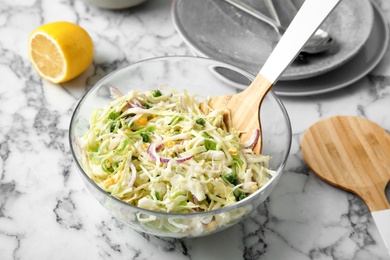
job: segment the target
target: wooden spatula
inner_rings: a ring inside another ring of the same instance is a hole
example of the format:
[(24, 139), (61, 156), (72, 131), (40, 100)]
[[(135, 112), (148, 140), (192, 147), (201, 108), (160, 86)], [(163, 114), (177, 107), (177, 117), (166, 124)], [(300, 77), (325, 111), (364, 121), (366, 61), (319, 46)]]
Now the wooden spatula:
[(390, 205), (385, 195), (385, 189), (390, 180), (390, 135), (378, 125), (368, 120), (362, 118), (351, 116), (338, 116), (325, 119), (318, 122), (311, 126), (304, 134), (301, 146), (303, 155), (305, 160), (314, 173), (327, 182), (339, 188), (346, 190), (355, 194), (365, 201), (369, 208), (390, 254)]
[[(291, 23), (257, 76), (250, 86), (245, 90), (239, 94), (215, 97), (210, 100), (209, 105), (213, 108), (229, 108), (231, 115), (231, 120), (233, 127), (243, 133), (241, 139), (247, 141), (254, 131), (261, 131), (260, 116), (259, 110), (262, 102), (265, 96), (284, 71), (295, 58), (307, 41), (341, 0), (306, 0)], [(255, 153), (260, 153), (261, 149), (261, 133), (254, 149)], [(203, 111), (208, 110), (202, 105)]]

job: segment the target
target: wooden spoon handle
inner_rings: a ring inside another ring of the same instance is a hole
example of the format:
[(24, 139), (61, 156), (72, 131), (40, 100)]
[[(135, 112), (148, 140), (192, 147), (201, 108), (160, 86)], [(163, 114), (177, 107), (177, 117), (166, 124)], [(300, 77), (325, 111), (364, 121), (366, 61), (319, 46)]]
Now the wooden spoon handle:
[[(231, 109), (238, 110), (232, 113), (232, 121), (235, 127), (239, 129), (243, 126), (247, 129), (261, 129), (261, 124), (258, 122), (259, 118), (259, 109), (266, 95), (273, 86), (284, 71), (295, 58), (310, 38), (322, 23), (341, 0), (306, 0), (291, 23), (273, 51), (252, 83), (246, 90), (235, 97), (229, 95), (227, 99), (218, 101), (226, 104), (225, 106)], [(261, 149), (261, 142), (260, 140), (254, 148), (255, 153), (259, 153)], [(245, 132), (242, 137), (245, 141), (250, 132)]]
[[(240, 113), (245, 111), (234, 112), (236, 117), (241, 117), (237, 120), (246, 123), (258, 119), (252, 115), (257, 115), (262, 102), (266, 95), (278, 79), (299, 53), (306, 43), (322, 23), (341, 0), (306, 0), (301, 7), (286, 31), (254, 80), (248, 88), (237, 97), (238, 102), (242, 109), (247, 110), (247, 113)], [(230, 97), (222, 102), (226, 104), (232, 101)], [(258, 125), (258, 123), (251, 122), (247, 126)], [(233, 107), (240, 109), (239, 105)], [(232, 121), (236, 123), (237, 122), (234, 118)], [(243, 118), (240, 118), (245, 114), (247, 115)], [(257, 151), (256, 146), (254, 151)], [(243, 100), (245, 105), (243, 105)]]
[[(278, 43), (268, 58), (258, 74), (250, 86), (245, 91), (241, 93), (239, 103), (245, 102), (244, 109), (250, 108), (250, 111), (248, 111), (247, 116), (256, 115), (265, 96), (277, 81), (282, 74), (300, 52), (306, 43), (331, 12), (338, 4), (342, 0), (324, 0), (320, 1), (316, 0), (306, 0), (303, 4)], [(257, 120), (257, 116), (250, 118), (245, 118), (244, 122), (247, 120)], [(231, 101), (230, 99), (223, 102), (226, 104)], [(241, 117), (242, 113), (235, 113)], [(232, 122), (236, 122), (234, 118)]]
[(386, 210), (379, 211), (373, 212), (372, 211), (372, 215), (376, 225), (381, 235), (386, 247), (389, 254), (390, 256), (390, 230), (389, 226), (390, 218), (390, 209)]

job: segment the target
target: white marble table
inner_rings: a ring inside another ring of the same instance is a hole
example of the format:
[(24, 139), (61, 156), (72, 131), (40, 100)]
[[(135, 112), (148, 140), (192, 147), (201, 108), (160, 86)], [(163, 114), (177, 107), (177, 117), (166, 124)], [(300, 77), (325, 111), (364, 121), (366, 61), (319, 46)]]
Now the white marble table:
[[(117, 11), (103, 10), (86, 4), (80, 0), (0, 0), (0, 259), (232, 259), (288, 259), (305, 260), (354, 259), (365, 260), (390, 259), (367, 207), (360, 199), (323, 182), (310, 171), (304, 161), (300, 149), (300, 141), (305, 130), (319, 119), (335, 115), (356, 115), (368, 118), (390, 131), (390, 49), (380, 64), (370, 74), (351, 86), (331, 93), (312, 97), (281, 97), (291, 117), (293, 133), (293, 142), (288, 163), (280, 182), (270, 197), (258, 210), (258, 214), (219, 234), (202, 238), (182, 240), (159, 238), (137, 233), (117, 221), (98, 204), (84, 186), (72, 160), (68, 142), (68, 126), (73, 109), (84, 92), (107, 73), (137, 61), (153, 57), (175, 55), (191, 55), (188, 48), (175, 30), (170, 15), (171, 0), (150, 0), (146, 4), (132, 9)], [(95, 54), (93, 65), (82, 75), (69, 83), (58, 85), (51, 84), (39, 78), (30, 65), (27, 55), (27, 38), (29, 33), (41, 24), (58, 20), (65, 20), (78, 23), (90, 32), (95, 44)], [(390, 2), (386, 0), (377, 1), (390, 22)]]

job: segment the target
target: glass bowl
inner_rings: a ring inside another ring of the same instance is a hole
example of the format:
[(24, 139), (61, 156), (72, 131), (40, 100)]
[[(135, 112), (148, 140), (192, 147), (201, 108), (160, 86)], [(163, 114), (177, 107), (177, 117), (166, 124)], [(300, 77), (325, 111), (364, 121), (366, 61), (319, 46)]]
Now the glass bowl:
[(110, 96), (110, 86), (114, 86), (126, 94), (130, 89), (153, 90), (163, 85), (167, 85), (177, 91), (187, 90), (189, 94), (199, 94), (205, 97), (238, 93), (253, 80), (254, 76), (236, 67), (224, 63), (209, 59), (194, 57), (163, 57), (142, 61), (111, 73), (102, 79), (81, 98), (71, 118), (69, 136), (71, 150), (82, 179), (90, 192), (113, 216), (127, 224), (135, 230), (157, 236), (178, 238), (203, 236), (218, 232), (232, 226), (246, 217), (256, 209), (270, 194), (279, 180), (288, 157), (291, 144), (291, 127), (287, 112), (278, 97), (271, 90), (266, 96), (261, 107), (261, 118), (263, 143), (262, 154), (271, 156), (270, 168), (276, 172), (269, 182), (250, 196), (234, 204), (213, 211), (182, 214), (163, 213), (143, 209), (126, 203), (105, 192), (90, 179), (82, 163), (80, 152), (75, 141), (83, 136), (89, 128), (89, 119), (92, 112), (95, 108), (102, 108), (112, 100)]

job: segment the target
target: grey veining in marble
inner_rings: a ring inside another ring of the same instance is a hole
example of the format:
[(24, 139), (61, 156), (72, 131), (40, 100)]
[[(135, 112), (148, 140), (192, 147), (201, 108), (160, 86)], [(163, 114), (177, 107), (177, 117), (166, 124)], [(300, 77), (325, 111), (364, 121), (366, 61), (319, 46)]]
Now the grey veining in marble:
[[(212, 236), (184, 240), (161, 238), (137, 233), (110, 216), (86, 190), (73, 163), (68, 143), (68, 126), (72, 112), (80, 97), (98, 80), (112, 71), (143, 59), (162, 56), (181, 55), (191, 55), (190, 51), (175, 29), (171, 19), (171, 0), (150, 0), (135, 8), (116, 11), (102, 9), (88, 5), (80, 0), (0, 0), (0, 259), (216, 259), (228, 259), (355, 260), (386, 260), (390, 259), (367, 207), (357, 197), (324, 183), (311, 172), (303, 160), (300, 149), (300, 141), (305, 130), (317, 120), (334, 115), (357, 115), (370, 119), (390, 132), (390, 50), (370, 74), (347, 88), (326, 94), (308, 97), (282, 97), (283, 102), (289, 112), (293, 131), (293, 144), (286, 169), (275, 190), (263, 205), (249, 218), (227, 230)], [(58, 20), (66, 20), (80, 24), (91, 34), (95, 45), (95, 55), (93, 63), (81, 76), (68, 83), (55, 85), (41, 79), (32, 68), (27, 56), (27, 36), (39, 25)], [(386, 0), (376, 1), (390, 22), (390, 2)]]

